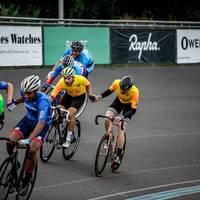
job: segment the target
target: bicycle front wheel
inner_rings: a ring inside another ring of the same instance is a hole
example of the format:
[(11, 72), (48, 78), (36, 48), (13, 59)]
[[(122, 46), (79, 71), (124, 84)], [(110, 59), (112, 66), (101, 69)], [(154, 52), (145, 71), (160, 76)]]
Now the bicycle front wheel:
[(30, 198), (32, 191), (33, 190), (36, 179), (38, 166), (38, 162), (37, 161), (35, 168), (32, 173), (32, 177), (31, 177), (26, 189), (27, 190), (22, 190), (22, 186), (25, 176), (25, 168), (23, 164), (21, 171), (20, 172), (18, 184), (17, 189), (16, 200), (28, 200)]
[[(10, 191), (12, 184), (14, 180), (12, 179), (14, 178), (11, 172), (12, 170), (12, 160), (9, 156), (8, 158), (6, 158), (3, 162), (0, 167), (0, 199), (5, 200), (7, 199), (9, 194), (12, 191)], [(13, 186), (14, 188), (14, 185)]]
[(63, 157), (67, 160), (71, 159), (75, 153), (78, 147), (80, 139), (81, 133), (81, 128), (79, 120), (76, 119), (74, 130), (74, 135), (76, 139), (76, 141), (74, 143), (70, 144), (71, 145), (67, 148), (62, 148)]
[(105, 168), (107, 161), (107, 160), (109, 153), (109, 149), (110, 143), (109, 145), (110, 141), (109, 136), (108, 134), (104, 134), (98, 146), (98, 147), (95, 160), (95, 172), (96, 176), (100, 176)]
[(46, 162), (50, 159), (55, 149), (56, 141), (56, 132), (57, 130), (55, 125), (53, 124), (52, 124), (49, 129), (45, 138), (43, 144), (40, 149), (40, 157), (41, 161)]
[(124, 132), (124, 138), (125, 136), (124, 141), (124, 145), (121, 153), (119, 162), (116, 164), (115, 165), (112, 161), (111, 168), (113, 173), (115, 173), (119, 168), (122, 162), (124, 156), (126, 145), (126, 135)]

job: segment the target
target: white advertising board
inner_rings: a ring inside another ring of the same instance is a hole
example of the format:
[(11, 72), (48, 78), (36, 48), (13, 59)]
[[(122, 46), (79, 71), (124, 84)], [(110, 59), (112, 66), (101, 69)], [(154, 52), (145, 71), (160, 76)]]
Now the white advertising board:
[(177, 63), (200, 63), (200, 30), (190, 30), (184, 29), (186, 30), (177, 30)]
[(0, 26), (0, 66), (16, 66), (37, 65), (42, 65), (42, 31), (41, 27), (27, 26)]

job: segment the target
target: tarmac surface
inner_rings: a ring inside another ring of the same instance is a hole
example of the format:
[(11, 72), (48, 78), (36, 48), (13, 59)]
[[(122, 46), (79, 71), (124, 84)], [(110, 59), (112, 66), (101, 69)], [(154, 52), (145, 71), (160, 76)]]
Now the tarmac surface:
[[(92, 84), (94, 93), (97, 94), (107, 89), (114, 80), (128, 74), (133, 76), (135, 84), (140, 90), (141, 95), (138, 110), (127, 128), (127, 144), (123, 162), (116, 174), (112, 173), (109, 162), (101, 177), (96, 177), (94, 171), (94, 164), (97, 147), (104, 130), (103, 123), (97, 126), (94, 121), (96, 114), (104, 114), (107, 108), (111, 103), (115, 96), (114, 94), (107, 97), (96, 103), (88, 102), (86, 109), (79, 119), (81, 123), (81, 138), (79, 146), (75, 155), (68, 161), (64, 160), (61, 150), (56, 150), (48, 163), (42, 163), (39, 159), (39, 169), (35, 186), (30, 199), (55, 200), (53, 199), (66, 200), (98, 200), (102, 199), (111, 200), (116, 200), (157, 199), (162, 200), (166, 199), (181, 200), (195, 200), (200, 199), (200, 67), (184, 66), (177, 67), (143, 67), (105, 68), (101, 67), (95, 68), (89, 78)], [(27, 76), (34, 74), (39, 75), (43, 81), (49, 69), (5, 69), (0, 71), (0, 80), (4, 80), (12, 82), (15, 88), (14, 95), (16, 99), (20, 94), (20, 83)], [(23, 105), (19, 105), (11, 114), (6, 109), (6, 123), (4, 127), (0, 132), (1, 136), (6, 136), (11, 128), (23, 117), (25, 110)], [(5, 158), (5, 147), (0, 145), (1, 154), (0, 159)], [(2, 91), (3, 97), (6, 92)]]

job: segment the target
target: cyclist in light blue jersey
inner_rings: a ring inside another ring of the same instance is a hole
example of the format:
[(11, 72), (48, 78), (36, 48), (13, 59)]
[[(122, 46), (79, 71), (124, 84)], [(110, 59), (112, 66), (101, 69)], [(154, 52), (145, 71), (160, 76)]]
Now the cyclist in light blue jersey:
[(54, 66), (53, 71), (56, 67), (62, 60), (66, 55), (71, 55), (74, 59), (74, 60), (79, 62), (84, 65), (86, 69), (88, 74), (89, 74), (93, 71), (94, 67), (94, 63), (92, 55), (87, 49), (84, 49), (82, 42), (78, 41), (73, 41), (70, 48), (65, 51), (58, 63)]
[(62, 71), (65, 68), (73, 68), (75, 70), (75, 74), (77, 75), (81, 75), (87, 78), (88, 77), (88, 73), (86, 68), (79, 62), (75, 61), (73, 57), (69, 55), (66, 55), (53, 71), (52, 71), (48, 74), (46, 82), (43, 85), (41, 90), (44, 92), (45, 92), (48, 87), (54, 80)]
[[(13, 140), (18, 140), (23, 145), (30, 144), (30, 148), (29, 152), (28, 157), (25, 164), (25, 170), (26, 174), (22, 186), (22, 190), (26, 190), (30, 180), (32, 176), (32, 172), (34, 169), (37, 159), (36, 155), (42, 144), (51, 122), (51, 115), (52, 117), (51, 109), (51, 105), (49, 99), (46, 94), (38, 91), (41, 84), (41, 81), (37, 75), (31, 75), (24, 79), (21, 84), (21, 93), (22, 97), (16, 100), (16, 104), (20, 103), (24, 103), (27, 111), (25, 115), (18, 123), (13, 130), (12, 129), (8, 137)], [(11, 155), (13, 151), (13, 147), (11, 143), (7, 142), (7, 147), (8, 153)]]

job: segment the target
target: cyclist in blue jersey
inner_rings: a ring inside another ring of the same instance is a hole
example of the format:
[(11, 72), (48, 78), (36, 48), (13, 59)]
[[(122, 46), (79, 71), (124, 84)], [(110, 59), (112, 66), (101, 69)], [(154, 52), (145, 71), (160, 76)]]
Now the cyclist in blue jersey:
[(75, 74), (77, 75), (81, 75), (87, 78), (88, 77), (88, 73), (86, 68), (79, 62), (75, 61), (73, 57), (70, 55), (66, 55), (62, 60), (57, 66), (54, 71), (52, 71), (48, 74), (46, 82), (43, 85), (41, 91), (45, 92), (46, 90), (49, 86), (54, 80), (62, 71), (65, 68), (73, 68), (75, 70)]
[[(20, 103), (24, 103), (25, 107), (26, 107), (27, 111), (25, 115), (18, 123), (13, 130), (12, 129), (8, 137), (13, 140), (18, 140), (23, 145), (30, 144), (30, 148), (29, 152), (28, 157), (25, 164), (25, 170), (26, 174), (22, 186), (22, 191), (26, 191), (28, 188), (28, 184), (31, 179), (34, 168), (37, 161), (36, 155), (42, 144), (51, 122), (51, 105), (47, 95), (39, 91), (38, 90), (41, 84), (41, 81), (37, 75), (31, 75), (24, 79), (21, 83), (21, 93), (22, 97), (16, 100), (16, 104)], [(8, 142), (7, 145), (8, 154), (12, 154), (13, 150), (12, 144)]]
[(88, 74), (89, 74), (93, 71), (94, 67), (94, 63), (92, 55), (87, 49), (84, 49), (82, 42), (78, 41), (73, 41), (70, 48), (65, 51), (60, 60), (56, 64), (53, 68), (53, 71), (57, 66), (60, 62), (61, 64), (62, 59), (67, 55), (71, 55), (74, 59), (74, 60), (79, 62), (84, 65), (86, 69)]
[[(0, 81), (0, 90), (6, 90), (6, 106), (9, 111), (11, 111), (17, 106), (14, 104), (13, 95), (13, 84), (9, 82), (4, 81)], [(1, 130), (4, 124), (5, 119), (4, 114), (4, 101), (2, 96), (0, 93), (0, 128)]]

